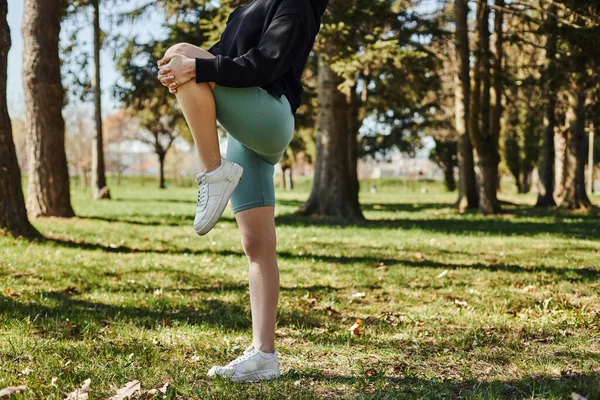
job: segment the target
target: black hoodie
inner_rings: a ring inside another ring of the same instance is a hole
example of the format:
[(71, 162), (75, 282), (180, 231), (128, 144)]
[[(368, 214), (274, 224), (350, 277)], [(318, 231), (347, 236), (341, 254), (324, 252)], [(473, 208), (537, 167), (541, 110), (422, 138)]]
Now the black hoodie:
[(214, 82), (222, 86), (237, 87), (245, 87), (258, 86), (275, 96), (285, 95), (291, 104), (293, 113), (300, 106), (302, 90), (301, 77), (321, 23), (321, 17), (327, 6), (328, 0), (254, 0), (249, 4), (236, 8), (229, 16), (226, 27), (221, 36), (220, 41), (208, 50), (217, 57), (210, 59), (196, 59), (196, 82)]

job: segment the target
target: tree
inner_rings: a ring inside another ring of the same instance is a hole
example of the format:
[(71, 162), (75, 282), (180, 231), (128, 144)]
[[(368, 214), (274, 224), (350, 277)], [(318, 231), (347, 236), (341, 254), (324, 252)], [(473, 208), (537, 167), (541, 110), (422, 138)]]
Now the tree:
[(92, 82), (94, 93), (95, 121), (95, 137), (92, 143), (92, 181), (93, 195), (95, 199), (110, 199), (110, 192), (106, 184), (104, 148), (103, 142), (102, 117), (102, 110), (101, 106), (102, 94), (100, 74), (100, 55), (101, 45), (100, 13), (99, 0), (91, 0), (91, 4), (93, 9), (93, 24), (94, 46), (94, 72)]
[(469, 208), (476, 208), (478, 203), (478, 197), (474, 167), (473, 148), (469, 135), (470, 107), (470, 56), (468, 26), (468, 2), (464, 0), (455, 0), (456, 48), (457, 69), (455, 94), (456, 100), (456, 120), (455, 125), (457, 134), (459, 138), (457, 151), (458, 157), (459, 179), (459, 196), (456, 205), (461, 212)]
[(93, 118), (87, 109), (80, 106), (71, 106), (66, 109), (65, 115), (67, 123), (66, 136), (66, 149), (68, 162), (72, 169), (76, 171), (79, 176), (81, 188), (86, 191), (88, 185), (88, 176), (91, 171), (92, 163), (92, 159), (91, 144), (94, 139), (94, 135)]
[(135, 127), (132, 120), (127, 114), (125, 110), (121, 110), (108, 116), (104, 121), (105, 143), (107, 147), (107, 168), (117, 175), (117, 185), (120, 185), (123, 173), (128, 169), (129, 165), (123, 157), (123, 144), (128, 141), (133, 140), (139, 136), (139, 127)]
[[(330, 12), (325, 14), (315, 49), (319, 56), (319, 107), (317, 119), (317, 142), (315, 178), (311, 195), (299, 211), (307, 215), (327, 215), (352, 219), (363, 219), (358, 200), (358, 179), (356, 170), (358, 155), (398, 149), (410, 142), (418, 141), (423, 133), (422, 121), (427, 121), (428, 114), (434, 106), (428, 93), (437, 79), (431, 65), (437, 63), (435, 57), (430, 57), (426, 44), (419, 41), (416, 37), (436, 34), (437, 25), (411, 12), (412, 0), (388, 0), (377, 2), (361, 0), (356, 2), (330, 1)], [(366, 119), (386, 127), (379, 133), (364, 126)], [(361, 141), (355, 140), (360, 133)]]
[(555, 113), (556, 111), (556, 97), (558, 93), (557, 86), (557, 64), (556, 60), (557, 48), (557, 44), (556, 29), (557, 23), (555, 15), (556, 7), (551, 6), (546, 20), (545, 26), (547, 29), (546, 37), (543, 90), (543, 97), (546, 101), (544, 113), (543, 128), (544, 128), (542, 149), (541, 152), (541, 163), (539, 172), (538, 197), (535, 207), (548, 207), (556, 205), (554, 198), (554, 160), (555, 156), (554, 151), (555, 146), (554, 139), (556, 123)]
[[(83, 101), (88, 100), (91, 94), (93, 96), (95, 129), (90, 149), (92, 162), (91, 175), (92, 195), (94, 199), (110, 199), (110, 192), (106, 182), (104, 146), (102, 116), (101, 62), (100, 55), (106, 36), (100, 26), (100, 13), (101, 5), (109, 2), (106, 0), (70, 0), (64, 18), (71, 22), (69, 31), (70, 37), (63, 51), (66, 79), (72, 81), (71, 93), (80, 96)], [(91, 8), (92, 42), (93, 55), (81, 49), (82, 40), (80, 33), (82, 29), (89, 26), (89, 12)], [(88, 71), (90, 64), (89, 60), (91, 60), (92, 73), (90, 78)], [(83, 16), (82, 22), (77, 18)]]
[(21, 176), (14, 145), (10, 118), (8, 113), (6, 93), (7, 83), (7, 65), (8, 53), (11, 46), (10, 32), (7, 20), (8, 7), (7, 0), (0, 0), (0, 194), (0, 234), (8, 234), (19, 237), (36, 238), (40, 236), (36, 229), (31, 225), (27, 217), (21, 182)]
[(127, 111), (143, 129), (139, 129), (135, 139), (147, 144), (151, 147), (157, 156), (159, 163), (159, 188), (166, 188), (164, 173), (165, 158), (167, 153), (176, 139), (180, 136), (190, 138), (190, 133), (182, 113), (177, 111), (178, 105), (175, 97), (166, 90), (156, 78), (157, 70), (155, 60), (160, 59), (166, 50), (164, 41), (152, 41), (145, 44), (139, 44), (133, 39), (119, 59), (118, 67), (123, 75), (126, 86), (118, 88), (118, 93)]
[(25, 91), (26, 119), (29, 155), (29, 177), (27, 203), (28, 214), (33, 217), (43, 216), (73, 217), (74, 213), (70, 203), (69, 181), (65, 151), (65, 128), (62, 110), (64, 96), (60, 73), (60, 62), (58, 54), (60, 25), (60, 20), (63, 9), (59, 0), (26, 0), (24, 5), (23, 32), (24, 47), (23, 68), (23, 79)]
[[(497, 198), (499, 156), (498, 151), (498, 142), (500, 126), (502, 89), (501, 78), (503, 14), (497, 8), (494, 26), (496, 31), (496, 52), (494, 60), (494, 95), (492, 99), (492, 84), (490, 52), (489, 7), (486, 0), (478, 0), (475, 39), (475, 55), (470, 114), (470, 137), (477, 154), (479, 177), (479, 211), (484, 214), (492, 214), (500, 211), (500, 204)], [(504, 0), (496, 0), (496, 5), (503, 7)]]
[(343, 43), (329, 41), (326, 48), (319, 54), (318, 90), (317, 139), (314, 183), (311, 194), (306, 204), (302, 207), (301, 212), (308, 215), (315, 214), (363, 219), (358, 200), (358, 181), (356, 175), (356, 132), (352, 132), (349, 125), (348, 106), (347, 97), (337, 88), (345, 81), (331, 70), (329, 57), (325, 54), (338, 54)]
[(586, 193), (585, 176), (585, 167), (587, 155), (587, 140), (585, 132), (586, 125), (587, 71), (586, 58), (582, 53), (575, 60), (577, 70), (574, 74), (571, 89), (567, 92), (568, 102), (568, 110), (565, 117), (569, 128), (562, 130), (564, 149), (558, 160), (562, 163), (556, 194), (559, 206), (569, 209), (591, 209), (592, 205)]

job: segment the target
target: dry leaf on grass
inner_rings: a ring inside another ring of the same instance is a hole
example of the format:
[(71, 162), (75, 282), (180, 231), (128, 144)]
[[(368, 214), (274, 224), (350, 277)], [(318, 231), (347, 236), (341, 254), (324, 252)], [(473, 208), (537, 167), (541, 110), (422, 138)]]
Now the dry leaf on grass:
[(439, 279), (447, 275), (449, 271), (448, 270), (444, 270), (444, 271), (437, 275), (436, 278), (437, 279)]
[(360, 298), (364, 298), (366, 295), (366, 293), (362, 292), (355, 292), (357, 293), (353, 293), (351, 296), (352, 299)]
[(122, 388), (118, 389), (116, 394), (107, 400), (124, 400), (129, 398), (134, 395), (141, 393), (141, 385), (139, 381), (135, 380), (127, 383)]
[(371, 376), (377, 373), (377, 370), (375, 368), (371, 368), (364, 372), (365, 376)]
[(159, 393), (166, 395), (169, 385), (169, 384), (167, 381), (161, 388), (157, 389), (152, 389), (144, 392), (145, 395), (148, 395), (153, 396)]
[(19, 375), (23, 375), (25, 376), (29, 375), (34, 372), (33, 370), (29, 368), (25, 368), (24, 370), (20, 371)]
[(91, 379), (89, 378), (84, 381), (80, 387), (68, 395), (65, 399), (66, 400), (87, 400), (89, 395), (88, 394), (91, 384)]
[(571, 394), (571, 399), (574, 400), (587, 400), (587, 398), (577, 393), (573, 392)]
[(463, 307), (467, 306), (468, 303), (466, 301), (458, 300), (460, 299), (455, 299), (454, 304), (458, 306), (459, 307)]
[(20, 393), (25, 391), (27, 387), (25, 386), (19, 386), (13, 387), (15, 386), (10, 386), (0, 390), (0, 398), (5, 398), (10, 396), (14, 394)]
[(360, 337), (361, 333), (362, 325), (362, 321), (359, 319), (357, 319), (354, 325), (347, 330), (354, 336)]

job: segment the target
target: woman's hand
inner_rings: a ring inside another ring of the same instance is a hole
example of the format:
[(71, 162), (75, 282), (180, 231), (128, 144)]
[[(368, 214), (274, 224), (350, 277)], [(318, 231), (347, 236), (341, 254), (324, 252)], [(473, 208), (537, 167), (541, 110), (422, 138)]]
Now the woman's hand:
[(168, 88), (170, 93), (176, 94), (178, 87), (186, 83), (195, 78), (195, 60), (183, 55), (176, 54), (163, 57), (162, 59), (158, 61), (159, 71), (158, 78), (162, 85)]

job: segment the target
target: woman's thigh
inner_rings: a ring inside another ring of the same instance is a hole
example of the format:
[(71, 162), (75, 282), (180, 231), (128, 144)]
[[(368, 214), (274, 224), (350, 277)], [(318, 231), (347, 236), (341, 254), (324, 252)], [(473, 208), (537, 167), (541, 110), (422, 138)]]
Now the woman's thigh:
[(217, 119), (227, 132), (243, 145), (252, 150), (273, 165), (278, 162), (291, 140), (294, 129), (294, 117), (288, 101), (284, 96), (278, 99), (259, 87), (239, 88), (233, 88), (216, 85), (213, 91), (216, 107)]
[(275, 197), (273, 176), (274, 170), (274, 166), (251, 149), (245, 146), (230, 135), (228, 139), (227, 153), (226, 155), (227, 159), (236, 163), (243, 167), (244, 171), (242, 177), (231, 198), (232, 207), (235, 214), (241, 211), (258, 207), (269, 206), (275, 206)]
[(197, 46), (187, 43), (179, 43), (172, 46), (165, 52), (165, 56), (175, 55), (176, 54), (183, 55), (190, 58), (214, 58), (215, 56), (207, 51)]

